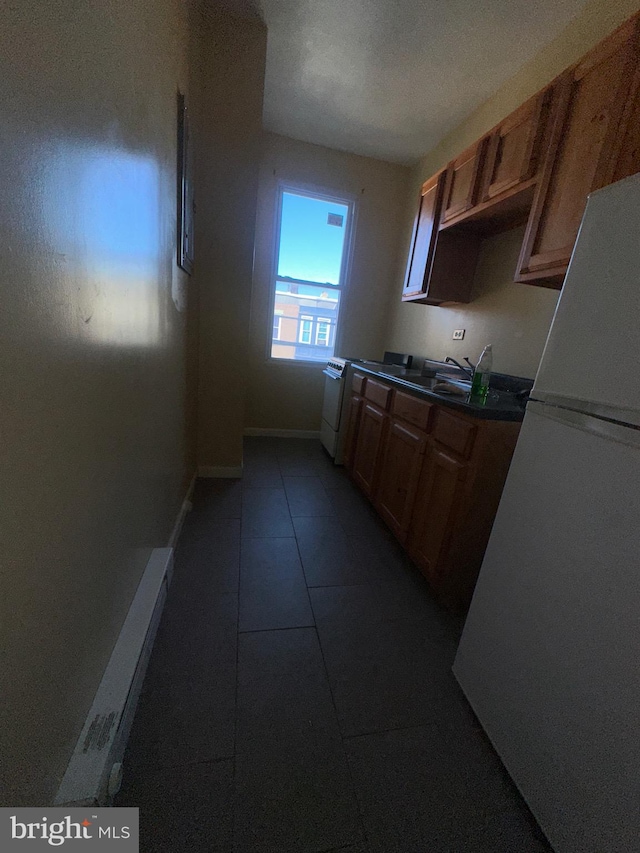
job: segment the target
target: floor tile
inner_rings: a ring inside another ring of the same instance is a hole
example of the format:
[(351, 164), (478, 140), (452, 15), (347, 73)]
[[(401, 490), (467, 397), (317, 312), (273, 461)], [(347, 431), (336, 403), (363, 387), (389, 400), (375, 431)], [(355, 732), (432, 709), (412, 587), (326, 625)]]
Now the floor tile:
[(456, 759), (462, 775), (472, 783), (474, 797), (478, 805), (488, 813), (504, 804), (510, 804), (521, 799), (519, 794), (488, 738), (464, 697), (462, 701), (451, 705), (447, 714), (437, 720), (437, 725), (445, 742), (449, 745), (452, 754)]
[(172, 767), (185, 763), (231, 757), (234, 749), (235, 722), (238, 595), (219, 595), (205, 606), (194, 605), (188, 614), (168, 600), (149, 664), (128, 745), (128, 760), (132, 765)]
[(234, 853), (316, 853), (353, 844), (362, 839), (360, 816), (342, 746), (255, 752), (238, 755), (236, 759), (236, 821), (234, 835)]
[(252, 488), (273, 488), (282, 489), (283, 485), (277, 458), (274, 454), (265, 454), (259, 455), (253, 455), (245, 456), (243, 464), (243, 489)]
[(243, 492), (242, 511), (242, 536), (246, 538), (275, 537), (293, 537), (294, 533), (284, 489), (260, 488), (245, 488)]
[(367, 501), (316, 441), (248, 436), (244, 443), (244, 480), (198, 480), (175, 556), (174, 576), (125, 757), (125, 783), (117, 804), (140, 806), (144, 853), (179, 853), (183, 850), (238, 853), (551, 853), (450, 672), (462, 624), (437, 606), (426, 583)]
[(372, 622), (400, 620), (405, 623), (412, 621), (422, 621), (425, 629), (433, 638), (451, 638), (451, 649), (452, 661), (458, 644), (458, 634), (453, 632), (448, 620), (439, 618), (435, 604), (428, 595), (420, 595), (419, 591), (408, 590), (401, 586), (347, 585), (311, 588), (309, 592), (316, 621), (318, 625), (327, 623), (347, 626), (354, 625), (361, 620)]
[(241, 518), (241, 503), (242, 483), (240, 479), (218, 479), (200, 478), (196, 480), (192, 497), (193, 512), (204, 513), (214, 518)]
[(302, 477), (289, 477), (285, 476), (283, 480), (290, 511), (292, 517), (311, 516), (334, 516), (333, 511), (325, 490), (319, 478), (306, 476)]
[(319, 458), (323, 450), (322, 446), (319, 439), (298, 437), (287, 438), (281, 437), (276, 439), (277, 445), (276, 451), (279, 456), (283, 456), (295, 454), (304, 454), (308, 456)]
[(326, 489), (338, 489), (349, 490), (354, 487), (343, 465), (335, 465), (329, 458), (328, 461), (319, 465), (317, 469), (317, 475)]
[(283, 451), (279, 451), (277, 457), (280, 470), (283, 476), (316, 476), (321, 463), (317, 454), (317, 450), (303, 446), (299, 449), (294, 449)]
[(239, 622), (239, 631), (258, 631), (309, 626), (314, 624), (313, 616), (295, 539), (291, 538), (257, 538), (242, 540), (241, 553)]
[(527, 811), (520, 802), (501, 801), (489, 815), (472, 796), (474, 787), (483, 784), (481, 779), (465, 778), (461, 773), (458, 759), (435, 725), (350, 739), (347, 743), (348, 755), (370, 847), (373, 853), (458, 853), (542, 853), (547, 850), (532, 827)]
[(354, 488), (350, 490), (339, 488), (331, 488), (327, 490), (328, 497), (334, 513), (339, 517), (341, 524), (347, 535), (378, 536), (388, 539), (391, 535), (365, 497)]
[(265, 455), (270, 454), (275, 456), (278, 448), (281, 444), (281, 439), (273, 436), (245, 436), (243, 439), (243, 451), (245, 456)]
[(171, 599), (182, 599), (186, 608), (204, 600), (214, 594), (238, 592), (240, 553), (240, 537), (233, 539), (224, 539), (213, 542), (205, 539), (192, 544), (178, 547), (176, 551), (173, 578), (171, 585)]
[(450, 669), (453, 654), (448, 640), (436, 635), (427, 620), (404, 623), (400, 621), (369, 622), (362, 620), (354, 624), (319, 622), (318, 632), (343, 735), (348, 736), (427, 723), (447, 712), (448, 704), (462, 701)]
[(379, 573), (371, 562), (360, 556), (356, 550), (352, 548), (346, 535), (334, 517), (298, 517), (293, 519), (294, 527), (307, 583), (309, 587), (372, 583), (376, 582)]
[(237, 539), (240, 535), (240, 518), (211, 518), (206, 513), (190, 512), (187, 516), (184, 523), (179, 541), (181, 546), (207, 541), (212, 544), (224, 539)]
[(240, 752), (279, 747), (286, 752), (295, 745), (304, 746), (312, 742), (317, 745), (340, 743), (340, 732), (320, 648), (315, 630), (311, 628), (260, 632), (241, 635), (239, 639), (238, 660), (238, 722), (236, 750)]
[(147, 771), (143, 774), (129, 774), (125, 765), (123, 786), (116, 800), (116, 806), (140, 808), (140, 850), (149, 853), (226, 853), (231, 850), (233, 827), (233, 759), (223, 761), (190, 765), (173, 768), (170, 775), (165, 771)]

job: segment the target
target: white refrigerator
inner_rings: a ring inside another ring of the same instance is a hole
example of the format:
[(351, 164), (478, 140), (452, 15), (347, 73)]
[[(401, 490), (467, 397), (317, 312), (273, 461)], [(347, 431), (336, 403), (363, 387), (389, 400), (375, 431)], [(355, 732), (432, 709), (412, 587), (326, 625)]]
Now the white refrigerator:
[(591, 194), (536, 379), (454, 665), (455, 675), (491, 741), (557, 853), (630, 853), (640, 850), (640, 174)]

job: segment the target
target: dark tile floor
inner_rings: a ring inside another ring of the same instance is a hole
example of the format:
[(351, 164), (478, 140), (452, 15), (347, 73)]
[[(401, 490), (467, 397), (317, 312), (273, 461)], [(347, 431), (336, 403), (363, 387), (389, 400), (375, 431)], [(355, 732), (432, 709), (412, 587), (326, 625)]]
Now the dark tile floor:
[(550, 850), (483, 734), (450, 672), (461, 624), (435, 606), (424, 581), (341, 469), (334, 467), (317, 442), (291, 439), (246, 439), (244, 480), (199, 480), (177, 552), (174, 577), (125, 757), (125, 779), (117, 804), (140, 807), (142, 852), (273, 853), (543, 853)]

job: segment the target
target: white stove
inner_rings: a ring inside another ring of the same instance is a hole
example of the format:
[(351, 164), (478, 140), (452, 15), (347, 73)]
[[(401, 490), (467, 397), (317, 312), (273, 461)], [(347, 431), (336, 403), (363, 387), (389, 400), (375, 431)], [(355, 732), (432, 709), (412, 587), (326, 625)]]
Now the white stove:
[[(342, 412), (350, 395), (346, 391), (346, 381), (350, 360), (332, 356), (323, 372), (325, 376), (325, 386), (320, 433), (320, 439), (325, 448), (336, 464), (342, 464), (343, 458), (344, 432), (346, 425), (346, 413)], [(341, 424), (344, 429), (341, 434)]]
[(348, 409), (350, 398), (349, 391), (354, 364), (379, 364), (383, 362), (360, 359), (350, 359), (333, 356), (328, 362), (323, 372), (325, 376), (325, 387), (320, 434), (321, 441), (325, 448), (336, 464), (343, 464), (344, 450), (348, 417)]

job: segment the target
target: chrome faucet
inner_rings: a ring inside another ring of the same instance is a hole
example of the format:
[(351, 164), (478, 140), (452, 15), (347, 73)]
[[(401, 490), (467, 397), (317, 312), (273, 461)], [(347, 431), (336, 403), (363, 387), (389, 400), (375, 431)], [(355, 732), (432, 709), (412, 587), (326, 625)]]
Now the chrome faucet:
[(447, 356), (444, 361), (447, 363), (452, 363), (469, 376), (470, 379), (473, 379), (473, 375), (475, 370), (475, 367), (466, 356), (464, 360), (468, 363), (468, 367), (461, 364), (458, 361), (451, 357)]

